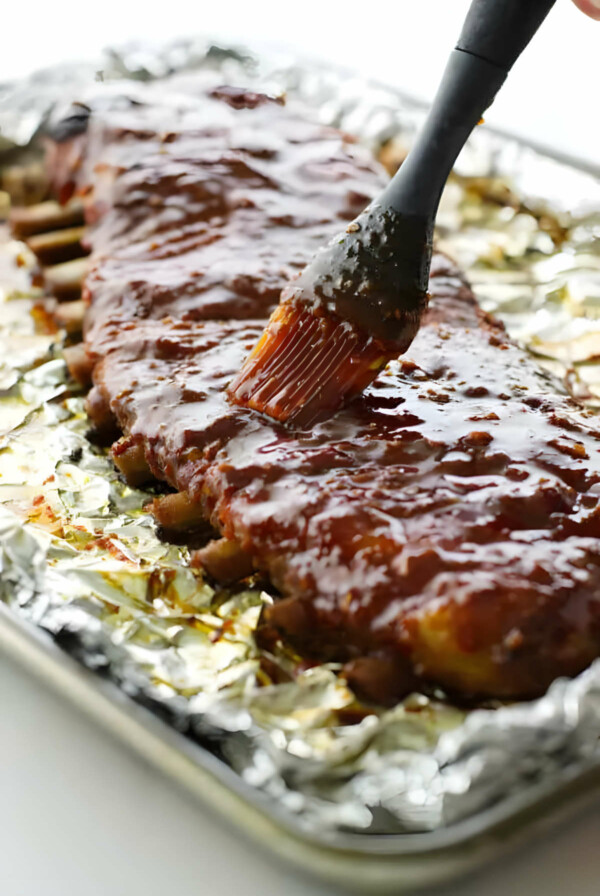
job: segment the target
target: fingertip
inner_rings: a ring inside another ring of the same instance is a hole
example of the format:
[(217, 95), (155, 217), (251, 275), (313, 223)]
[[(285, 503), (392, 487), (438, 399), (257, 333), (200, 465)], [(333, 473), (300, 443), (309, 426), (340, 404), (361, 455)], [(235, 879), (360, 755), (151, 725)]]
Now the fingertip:
[(589, 17), (600, 22), (600, 0), (573, 0), (576, 6), (585, 14)]

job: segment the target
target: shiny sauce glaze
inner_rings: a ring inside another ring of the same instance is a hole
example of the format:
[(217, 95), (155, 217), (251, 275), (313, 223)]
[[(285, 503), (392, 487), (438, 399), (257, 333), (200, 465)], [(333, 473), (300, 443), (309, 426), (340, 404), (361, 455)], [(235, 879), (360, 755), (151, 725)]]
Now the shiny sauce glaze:
[(216, 528), (239, 542), (285, 597), (271, 609), (267, 623), (315, 656), (344, 661), (370, 655), (388, 675), (390, 658), (399, 689), (416, 676), (462, 694), (509, 697), (537, 695), (559, 674), (574, 674), (598, 654), (600, 646), (600, 513), (600, 427), (546, 376), (524, 352), (509, 342), (501, 326), (481, 313), (459, 275), (443, 257), (435, 257), (431, 281), (432, 303), (424, 324), (405, 358), (390, 365), (359, 400), (309, 432), (291, 431), (253, 413), (229, 406), (223, 391), (261, 329), (262, 321), (241, 323), (148, 322), (96, 367), (95, 380), (129, 438), (142, 443), (154, 474), (201, 501)]
[(87, 283), (86, 349), (96, 361), (89, 411), (111, 418), (125, 436), (112, 447), (116, 458), (133, 446), (140, 450), (152, 473), (201, 504), (214, 527), (240, 546), (282, 594), (264, 619), (263, 638), (283, 635), (312, 656), (345, 662), (349, 680), (377, 699), (396, 699), (410, 687), (427, 682), (465, 696), (527, 697), (541, 693), (557, 675), (577, 673), (600, 653), (600, 457), (600, 427), (509, 341), (501, 326), (481, 312), (459, 272), (442, 256), (434, 256), (430, 283), (431, 303), (422, 328), (406, 356), (388, 366), (360, 399), (309, 431), (294, 430), (228, 403), (225, 389), (260, 333), (281, 289), (344, 219), (353, 217), (382, 184), (380, 169), (336, 132), (311, 124), (272, 98), (226, 89), (186, 100), (175, 112), (160, 102), (91, 117), (76, 184), (86, 194), (92, 266)]
[(134, 319), (172, 317), (188, 319), (265, 317), (278, 301), (281, 290), (303, 268), (314, 252), (359, 213), (385, 182), (384, 173), (366, 152), (336, 130), (312, 123), (276, 99), (220, 87), (201, 97), (191, 107), (173, 112), (143, 108), (102, 115), (90, 125), (88, 154), (99, 161), (84, 164), (84, 178), (94, 184), (87, 206), (88, 237), (94, 255), (83, 293), (90, 305), (85, 328), (86, 340), (94, 352), (106, 327)]

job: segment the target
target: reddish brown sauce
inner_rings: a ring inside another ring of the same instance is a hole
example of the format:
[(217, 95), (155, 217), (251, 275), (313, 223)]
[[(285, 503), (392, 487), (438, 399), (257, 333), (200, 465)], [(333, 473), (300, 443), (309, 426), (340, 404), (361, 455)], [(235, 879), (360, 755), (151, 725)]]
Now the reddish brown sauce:
[(266, 317), (288, 280), (301, 270), (317, 249), (359, 212), (384, 183), (384, 175), (363, 150), (350, 144), (338, 131), (315, 124), (258, 94), (221, 89), (197, 99), (190, 110), (136, 109), (108, 114), (91, 124), (88, 151), (97, 164), (84, 163), (82, 179), (91, 178), (95, 187), (86, 211), (94, 257), (84, 293), (91, 306), (86, 325), (87, 340), (93, 344), (108, 325), (134, 319), (170, 316), (186, 319)]
[[(388, 367), (360, 399), (308, 432), (288, 430), (253, 412), (230, 406), (224, 390), (264, 327), (264, 314), (277, 299), (280, 287), (314, 249), (379, 186), (379, 171), (348, 151), (338, 135), (313, 127), (274, 103), (253, 102), (250, 110), (237, 97), (213, 131), (176, 133), (156, 152), (156, 132), (145, 140), (113, 131), (102, 159), (138, 160), (139, 168), (100, 170), (89, 216), (98, 220), (89, 233), (96, 262), (86, 286), (91, 305), (87, 326), (88, 349), (99, 358), (90, 408), (108, 404), (127, 438), (115, 450), (140, 442), (153, 473), (202, 504), (216, 529), (238, 542), (281, 593), (266, 622), (314, 655), (349, 662), (349, 673), (395, 696), (419, 678), (464, 694), (516, 697), (540, 694), (557, 675), (577, 673), (600, 652), (600, 454), (600, 427), (509, 341), (500, 325), (483, 314), (456, 269), (440, 255), (433, 258), (430, 312), (406, 357)], [(201, 317), (252, 317), (259, 319), (200, 322)]]

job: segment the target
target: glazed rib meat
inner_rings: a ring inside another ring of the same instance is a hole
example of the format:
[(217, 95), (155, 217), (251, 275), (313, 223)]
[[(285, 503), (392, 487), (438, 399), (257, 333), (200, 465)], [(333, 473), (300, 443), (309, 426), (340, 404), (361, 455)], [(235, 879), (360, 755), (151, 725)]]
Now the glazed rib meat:
[(260, 331), (261, 322), (145, 324), (95, 368), (96, 399), (105, 401), (128, 436), (115, 447), (116, 459), (133, 445), (141, 445), (150, 470), (201, 504), (214, 525), (250, 557), (254, 566), (267, 574), (285, 598), (271, 610), (269, 622), (310, 653), (346, 662), (367, 655), (376, 667), (393, 661), (398, 684), (405, 685), (408, 672), (462, 693), (523, 697), (541, 692), (556, 675), (576, 673), (596, 655), (600, 646), (598, 472), (599, 432), (587, 416), (576, 411), (520, 349), (508, 343), (501, 326), (483, 316), (455, 273), (438, 259), (432, 280), (433, 306), (407, 358), (391, 366), (354, 405), (308, 433), (291, 433), (267, 420), (228, 405), (223, 390)]
[(311, 122), (273, 97), (226, 88), (214, 88), (174, 109), (169, 103), (112, 110), (91, 119), (79, 179), (94, 186), (85, 211), (93, 257), (83, 294), (90, 306), (85, 324), (86, 345), (97, 355), (103, 339), (127, 321), (168, 316), (184, 320), (265, 317), (277, 303), (282, 287), (301, 270), (317, 249), (361, 210), (384, 183), (384, 175), (367, 152), (338, 131)]
[(208, 568), (227, 567), (242, 576), (254, 568), (268, 577), (281, 596), (265, 615), (263, 637), (282, 635), (312, 657), (343, 662), (349, 680), (375, 699), (396, 699), (420, 680), (466, 696), (525, 697), (541, 694), (556, 676), (576, 674), (600, 653), (600, 461), (600, 426), (506, 336), (501, 324), (482, 313), (456, 266), (440, 255), (433, 257), (430, 310), (407, 356), (391, 364), (353, 405), (306, 432), (291, 430), (227, 402), (225, 388), (264, 327), (264, 318), (283, 284), (329, 234), (379, 187), (380, 170), (334, 132), (321, 130), (273, 101), (227, 92), (205, 98), (203, 109), (225, 107), (229, 131), (209, 136), (181, 128), (155, 152), (156, 132), (143, 136), (113, 129), (100, 145), (89, 208), (92, 269), (87, 279), (86, 347), (95, 369), (87, 409), (100, 428), (125, 434), (113, 446), (114, 461), (134, 484), (156, 476), (178, 491), (168, 506), (192, 521), (203, 516), (221, 534), (221, 540), (198, 555)]

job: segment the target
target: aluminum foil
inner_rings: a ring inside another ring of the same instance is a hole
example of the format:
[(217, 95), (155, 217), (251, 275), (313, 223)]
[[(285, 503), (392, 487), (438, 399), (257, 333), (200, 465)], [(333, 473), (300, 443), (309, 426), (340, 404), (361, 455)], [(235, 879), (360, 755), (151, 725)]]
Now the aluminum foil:
[[(273, 599), (258, 586), (218, 592), (188, 562), (188, 549), (162, 541), (145, 507), (152, 495), (123, 485), (105, 452), (89, 443), (82, 396), (68, 379), (61, 352), (64, 333), (42, 331), (34, 308), (41, 298), (32, 284), (33, 261), (25, 246), (3, 234), (0, 246), (0, 598), (29, 623), (43, 628), (85, 665), (113, 678), (129, 696), (155, 709), (175, 727), (219, 754), (243, 779), (299, 824), (325, 838), (341, 831), (397, 833), (434, 830), (475, 814), (600, 757), (600, 661), (573, 681), (557, 681), (542, 699), (527, 703), (465, 710), (445, 700), (414, 693), (391, 711), (360, 705), (330, 664), (305, 669), (284, 647), (274, 656), (258, 649), (253, 636), (263, 604)], [(483, 129), (471, 139), (446, 190), (438, 222), (438, 241), (468, 272), (482, 306), (502, 316), (512, 334), (523, 341), (573, 392), (593, 404), (600, 403), (600, 181), (593, 175)], [(215, 47), (205, 40), (189, 40), (163, 48), (131, 47), (109, 53), (104, 63), (78, 69), (70, 82), (63, 69), (44, 73), (47, 92), (34, 107), (23, 131), (13, 125), (36, 80), (0, 90), (0, 130), (16, 146), (50, 122), (57, 104), (79, 99), (86, 90), (99, 91), (97, 71), (108, 79), (166, 77), (165, 90), (183, 89), (188, 72), (201, 70), (223, 82), (252, 82), (283, 90), (306, 101), (321, 120), (344, 127), (377, 149), (387, 141), (387, 157), (402, 156), (423, 114), (419, 104), (343, 72)]]

